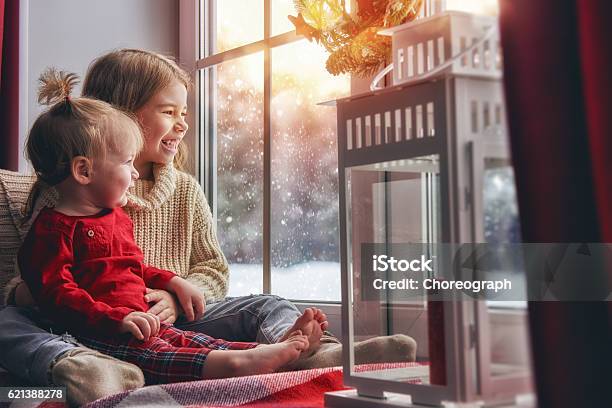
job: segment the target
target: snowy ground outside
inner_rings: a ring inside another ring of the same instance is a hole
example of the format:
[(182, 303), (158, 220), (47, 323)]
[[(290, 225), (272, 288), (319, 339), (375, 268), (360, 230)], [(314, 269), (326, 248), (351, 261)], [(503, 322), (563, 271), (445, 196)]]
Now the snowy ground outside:
[[(272, 293), (289, 299), (306, 300), (341, 301), (340, 264), (336, 262), (318, 262), (314, 261), (295, 265), (285, 268), (272, 268)], [(263, 292), (262, 271), (264, 267), (260, 264), (235, 264), (230, 264), (230, 286), (228, 296), (240, 296), (252, 294), (258, 294)]]

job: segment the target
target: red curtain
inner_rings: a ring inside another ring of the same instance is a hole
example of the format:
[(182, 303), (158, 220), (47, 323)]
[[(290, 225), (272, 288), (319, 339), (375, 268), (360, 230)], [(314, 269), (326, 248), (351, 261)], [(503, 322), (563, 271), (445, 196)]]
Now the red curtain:
[(19, 0), (0, 0), (0, 47), (1, 51), (0, 60), (0, 145), (0, 168), (14, 170), (18, 169), (19, 123)]
[(596, 186), (595, 191), (602, 236), (604, 242), (612, 242), (612, 212), (609, 207), (612, 200), (612, 134), (612, 28), (609, 18), (612, 14), (612, 4), (608, 1), (581, 1), (578, 12), (580, 47), (587, 122), (593, 168), (594, 181)]
[[(4, 22), (4, 18), (5, 0), (0, 0), (0, 50), (4, 49), (3, 48), (3, 40)], [(2, 65), (2, 52), (0, 52), (0, 71), (1, 73)]]
[[(608, 0), (500, 0), (500, 26), (504, 56), (504, 78), (509, 128), (524, 242), (612, 242), (612, 77), (612, 23), (608, 20), (612, 13), (612, 3)], [(529, 315), (532, 350), (539, 407), (596, 407), (611, 406), (612, 340), (608, 302), (529, 302)], [(599, 276), (584, 276), (584, 279), (597, 279), (609, 287), (609, 276), (603, 270)]]

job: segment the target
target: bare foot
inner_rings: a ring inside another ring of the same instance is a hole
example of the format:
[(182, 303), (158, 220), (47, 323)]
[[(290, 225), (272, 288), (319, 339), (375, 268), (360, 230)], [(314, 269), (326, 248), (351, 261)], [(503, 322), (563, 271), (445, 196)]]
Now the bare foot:
[(321, 310), (317, 308), (313, 308), (315, 311), (314, 319), (318, 322), (322, 331), (326, 331), (329, 326), (326, 315)]
[(315, 351), (320, 345), (320, 340), (322, 335), (322, 331), (327, 329), (328, 323), (325, 315), (319, 308), (306, 308), (301, 316), (299, 316), (294, 324), (280, 340), (281, 342), (287, 339), (291, 334), (297, 330), (300, 330), (304, 335), (308, 336), (309, 346), (308, 350), (309, 354)]
[(308, 349), (308, 338), (298, 330), (290, 333), (287, 339), (281, 342), (273, 344), (260, 344), (254, 348), (246, 350), (216, 350), (212, 351), (208, 354), (202, 375), (202, 379), (222, 378), (272, 373), (278, 370), (284, 366), (297, 360), (301, 352)]

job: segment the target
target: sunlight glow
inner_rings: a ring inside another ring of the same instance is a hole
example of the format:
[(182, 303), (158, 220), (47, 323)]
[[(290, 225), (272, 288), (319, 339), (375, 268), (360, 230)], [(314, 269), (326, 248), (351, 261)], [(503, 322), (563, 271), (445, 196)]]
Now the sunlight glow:
[(446, 0), (446, 10), (456, 10), (468, 12), (476, 14), (493, 15), (495, 16), (499, 14), (498, 0)]
[(215, 0), (217, 31), (216, 52), (220, 52), (241, 46), (249, 43), (258, 41), (263, 39), (264, 32), (263, 27), (264, 16), (263, 11), (263, 1), (247, 0)]

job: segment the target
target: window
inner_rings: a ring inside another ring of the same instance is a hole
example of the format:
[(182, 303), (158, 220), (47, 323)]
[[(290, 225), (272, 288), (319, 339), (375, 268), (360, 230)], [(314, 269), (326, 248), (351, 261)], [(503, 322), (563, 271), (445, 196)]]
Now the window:
[(271, 293), (295, 300), (340, 301), (340, 285), (336, 121), (335, 108), (317, 104), (349, 94), (349, 77), (334, 77), (325, 70), (326, 53), (321, 47), (295, 35), (286, 15), (295, 14), (292, 0), (199, 0), (200, 55), (195, 64), (198, 70), (200, 121), (198, 134), (200, 174), (217, 221), (217, 234), (230, 266), (230, 296), (247, 295), (251, 293)]

